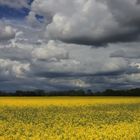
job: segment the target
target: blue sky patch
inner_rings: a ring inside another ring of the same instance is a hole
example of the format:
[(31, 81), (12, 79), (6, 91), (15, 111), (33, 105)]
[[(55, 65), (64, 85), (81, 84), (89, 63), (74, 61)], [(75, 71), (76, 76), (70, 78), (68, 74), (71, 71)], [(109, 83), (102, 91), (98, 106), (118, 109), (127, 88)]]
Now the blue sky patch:
[(0, 18), (14, 18), (15, 19), (16, 18), (21, 19), (27, 16), (30, 10), (26, 8), (18, 9), (11, 8), (7, 6), (1, 5), (0, 6)]

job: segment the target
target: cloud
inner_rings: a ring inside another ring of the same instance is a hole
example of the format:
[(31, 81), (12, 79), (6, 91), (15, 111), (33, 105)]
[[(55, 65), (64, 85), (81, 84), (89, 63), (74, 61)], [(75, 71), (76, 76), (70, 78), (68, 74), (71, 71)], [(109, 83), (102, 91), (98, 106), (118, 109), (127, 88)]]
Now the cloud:
[[(140, 71), (139, 64), (139, 59), (135, 59), (131, 57), (126, 58), (122, 57), (111, 56), (112, 53), (117, 51), (121, 49), (129, 52), (131, 49), (137, 50), (139, 43), (137, 45), (133, 45), (132, 49), (131, 45), (127, 45), (127, 50), (125, 50), (126, 44), (111, 44), (107, 47), (94, 48), (91, 46), (71, 44), (64, 43), (60, 41), (51, 40), (47, 43), (44, 42), (40, 44), (30, 44), (17, 42), (10, 44), (4, 45), (0, 45), (0, 75), (1, 81), (4, 85), (7, 84), (15, 85), (15, 89), (21, 88), (24, 89), (35, 89), (37, 88), (54, 90), (55, 89), (59, 90), (64, 89), (83, 88), (87, 89), (90, 88), (96, 90), (102, 90), (108, 88), (113, 88), (117, 89), (130, 86), (129, 87), (133, 85), (133, 87), (138, 85), (138, 79), (136, 75), (139, 75)], [(9, 89), (13, 89), (10, 85)], [(6, 83), (4, 82), (6, 79)]]
[(46, 44), (41, 45), (41, 46), (36, 48), (32, 51), (32, 55), (34, 59), (45, 61), (58, 61), (62, 59), (68, 59), (69, 55), (68, 57), (69, 54), (68, 53), (64, 48), (58, 46), (60, 45), (57, 45), (57, 42), (53, 41), (49, 41), (48, 44), (44, 45)]
[(13, 61), (6, 59), (0, 59), (0, 77), (11, 79), (12, 78), (19, 78), (23, 76), (24, 76), (25, 73), (30, 70), (30, 65), (25, 63), (26, 64), (22, 63), (21, 63), (17, 61)]
[(35, 0), (32, 4), (31, 9), (34, 14), (38, 14), (43, 16), (48, 21), (46, 24), (46, 36), (47, 38), (59, 40), (70, 43), (82, 44), (93, 45), (102, 45), (113, 42), (128, 42), (132, 41), (139, 40), (140, 26), (139, 27), (140, 19), (139, 13), (140, 11), (140, 6), (136, 0), (133, 1), (129, 0), (120, 1), (122, 0), (104, 0), (106, 1), (100, 0), (99, 1), (93, 0), (71, 0), (73, 1), (65, 0), (51, 0)]
[(130, 51), (123, 50), (120, 50), (116, 51), (109, 56), (114, 57), (118, 57), (129, 58), (140, 59), (140, 51), (138, 50), (128, 50)]
[(2, 24), (1, 22), (0, 25), (0, 43), (2, 41), (6, 41), (11, 39), (15, 37), (16, 33), (16, 30), (10, 26)]
[(111, 57), (119, 57), (131, 59), (140, 59), (140, 54), (139, 43), (137, 42), (133, 43), (128, 43), (122, 44), (118, 44), (119, 49), (118, 49), (110, 54)]
[(75, 79), (70, 81), (71, 85), (81, 88), (89, 88), (91, 86), (90, 83), (88, 83), (85, 81), (81, 79)]
[[(45, 77), (60, 77), (81, 76), (103, 74), (107, 74), (111, 73), (118, 74), (125, 72), (129, 67), (129, 62), (123, 58), (116, 58), (110, 57), (110, 53), (115, 49), (111, 47), (105, 48), (100, 48), (98, 49), (83, 45), (84, 46), (72, 44), (68, 44), (57, 41), (50, 41), (45, 45), (45, 44), (41, 45), (38, 47), (33, 49), (32, 54), (33, 59), (31, 68), (38, 76)], [(83, 56), (84, 53), (84, 58)]]
[(20, 44), (11, 44), (9, 45), (2, 45), (0, 48), (0, 58), (5, 59), (9, 59), (14, 61), (18, 60), (16, 61), (30, 61), (31, 59), (31, 55), (30, 51), (32, 51), (32, 46), (28, 45)]

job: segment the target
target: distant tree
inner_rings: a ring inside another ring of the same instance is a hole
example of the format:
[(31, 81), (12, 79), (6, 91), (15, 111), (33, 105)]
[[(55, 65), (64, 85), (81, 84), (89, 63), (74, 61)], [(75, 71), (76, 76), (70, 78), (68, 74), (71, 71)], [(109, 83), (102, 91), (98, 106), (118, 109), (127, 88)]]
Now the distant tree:
[(33, 91), (27, 91), (17, 90), (17, 91), (13, 93), (9, 92), (0, 91), (0, 96), (140, 96), (140, 88), (135, 88), (137, 89), (123, 90), (116, 90), (108, 89), (102, 92), (91, 92), (93, 91), (89, 89), (86, 91), (82, 89), (77, 90), (61, 91), (55, 91), (47, 92), (43, 90), (38, 89)]

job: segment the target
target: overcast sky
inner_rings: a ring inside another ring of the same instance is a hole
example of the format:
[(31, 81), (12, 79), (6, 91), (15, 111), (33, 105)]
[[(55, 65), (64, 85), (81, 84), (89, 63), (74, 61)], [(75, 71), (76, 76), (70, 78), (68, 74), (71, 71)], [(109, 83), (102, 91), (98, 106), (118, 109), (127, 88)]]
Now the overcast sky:
[(94, 91), (104, 90), (109, 88), (116, 89), (124, 89), (140, 87), (140, 0), (0, 0), (0, 90), (7, 90), (11, 91), (20, 90), (32, 90), (36, 89), (53, 90), (60, 90), (77, 89), (81, 88), (86, 89), (91, 89)]

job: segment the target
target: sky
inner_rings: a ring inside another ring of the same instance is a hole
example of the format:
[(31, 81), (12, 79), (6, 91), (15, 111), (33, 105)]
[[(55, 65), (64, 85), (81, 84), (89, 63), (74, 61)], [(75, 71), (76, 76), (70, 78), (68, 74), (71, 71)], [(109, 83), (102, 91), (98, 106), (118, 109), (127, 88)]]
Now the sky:
[(21, 90), (36, 90), (34, 89), (52, 90), (89, 89), (95, 91), (101, 91), (107, 89), (123, 89), (140, 88), (140, 8), (140, 0), (60, 0), (0, 0), (0, 90), (6, 90), (10, 91)]

